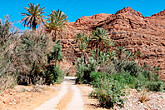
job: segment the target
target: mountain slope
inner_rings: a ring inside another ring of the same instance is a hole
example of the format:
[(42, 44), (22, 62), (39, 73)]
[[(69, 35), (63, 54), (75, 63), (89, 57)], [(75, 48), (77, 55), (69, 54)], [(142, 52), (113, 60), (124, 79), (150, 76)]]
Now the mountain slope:
[(133, 52), (141, 51), (142, 52), (142, 56), (138, 60), (139, 63), (143, 65), (144, 64), (160, 67), (161, 71), (160, 77), (165, 80), (165, 27), (165, 11), (160, 11), (162, 12), (152, 15), (154, 16), (148, 17), (143, 17), (143, 15), (139, 12), (134, 10), (129, 7), (127, 7), (118, 11), (114, 14), (99, 14), (91, 16), (86, 16), (79, 18), (76, 22), (72, 22), (68, 23), (67, 29), (67, 41), (70, 42), (71, 47), (67, 47), (70, 49), (70, 55), (69, 53), (65, 54), (68, 56), (72, 56), (73, 59), (74, 54), (77, 54), (71, 49), (74, 47), (75, 43), (74, 41), (73, 43), (74, 37), (78, 32), (89, 34), (92, 30), (97, 28), (98, 27), (102, 27), (107, 30), (110, 34), (111, 39), (113, 39), (115, 43), (115, 46), (123, 46)]

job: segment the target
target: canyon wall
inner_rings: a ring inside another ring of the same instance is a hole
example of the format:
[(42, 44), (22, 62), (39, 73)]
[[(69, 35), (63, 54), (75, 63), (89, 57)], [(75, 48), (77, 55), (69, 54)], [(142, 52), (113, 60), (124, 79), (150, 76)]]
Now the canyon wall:
[(143, 15), (139, 12), (134, 10), (129, 7), (124, 8), (118, 11), (114, 14), (98, 14), (91, 16), (84, 16), (78, 19), (74, 22), (69, 22), (67, 25), (66, 38), (62, 39), (64, 56), (66, 56), (66, 60), (71, 61), (74, 65), (76, 58), (76, 56), (80, 56), (79, 55), (78, 51), (76, 51), (76, 43), (74, 40), (74, 36), (78, 33), (82, 33), (89, 34), (90, 32), (98, 27), (101, 27), (108, 31), (110, 38), (114, 40), (115, 44), (115, 46), (123, 46), (129, 50), (133, 52), (135, 52), (140, 51), (142, 54), (138, 61), (141, 64), (146, 64), (159, 67), (161, 70), (160, 77), (165, 80), (165, 11), (161, 11), (160, 13), (155, 14), (150, 17), (143, 17)]

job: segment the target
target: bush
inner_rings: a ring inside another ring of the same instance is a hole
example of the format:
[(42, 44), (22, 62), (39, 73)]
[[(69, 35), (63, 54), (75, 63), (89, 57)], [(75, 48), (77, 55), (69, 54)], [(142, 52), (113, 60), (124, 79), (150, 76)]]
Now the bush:
[[(16, 64), (15, 64), (18, 71), (17, 71), (19, 75), (20, 79), (19, 81), (18, 79), (19, 84), (27, 84), (25, 85), (34, 84), (51, 84), (55, 82), (58, 78), (62, 72), (61, 71), (59, 67), (57, 65), (57, 61), (62, 61), (63, 56), (61, 50), (62, 50), (60, 45), (59, 42), (53, 43), (52, 40), (45, 32), (35, 31), (30, 32), (28, 31), (21, 35), (21, 40), (20, 38), (19, 42), (14, 51), (15, 51), (16, 62), (20, 62)], [(22, 81), (22, 77), (26, 79)], [(20, 82), (23, 81), (22, 83)]]
[(50, 51), (48, 47), (52, 46), (51, 47), (52, 49), (53, 45), (51, 45), (51, 40), (46, 33), (39, 31), (27, 31), (21, 35), (20, 39), (17, 43), (16, 48), (15, 46), (14, 51), (15, 55), (14, 53), (13, 59), (15, 60), (14, 64), (16, 69), (17, 69), (17, 74), (18, 74), (20, 78), (22, 78), (26, 77), (27, 81), (26, 79), (27, 82), (23, 82), (21, 83), (22, 80), (18, 80), (19, 84), (27, 84), (27, 85), (31, 84), (35, 84), (41, 81), (38, 80), (42, 79), (43, 81), (40, 83), (44, 83), (43, 77), (43, 73), (45, 70), (45, 65), (48, 64), (47, 61), (47, 55)]
[[(142, 71), (142, 69), (135, 61), (123, 60), (118, 60), (116, 59), (112, 62), (114, 63), (108, 66), (114, 65), (113, 66), (114, 69), (115, 67), (115, 72), (118, 73), (123, 73), (127, 72), (131, 74), (131, 75), (136, 77), (140, 74), (138, 73)], [(108, 71), (111, 72), (113, 73), (113, 71)]]
[(97, 65), (97, 64), (96, 60), (91, 57), (89, 58), (88, 59), (88, 63), (86, 64), (84, 64), (83, 58), (79, 58), (77, 61), (76, 68), (76, 77), (77, 75), (76, 83), (90, 83), (91, 82), (90, 73), (94, 71), (96, 71)]
[(16, 82), (17, 77), (16, 79), (17, 76), (13, 74), (8, 74), (10, 73), (2, 75), (0, 77), (0, 90), (3, 90), (9, 88), (13, 88), (17, 83), (16, 84), (17, 80)]
[(149, 74), (153, 76), (154, 77), (158, 77), (153, 75), (155, 74), (149, 73), (146, 76), (142, 74), (144, 74), (147, 72), (145, 71), (141, 72), (143, 73), (139, 73), (142, 75), (138, 75), (138, 77), (136, 77), (132, 75), (128, 72), (122, 73), (114, 73), (110, 74), (98, 72), (91, 72), (90, 76), (92, 81), (91, 83), (95, 89), (94, 90), (91, 94), (92, 97), (97, 98), (101, 106), (108, 108), (113, 107), (115, 103), (116, 104), (121, 103), (122, 105), (124, 104), (123, 102), (124, 100), (121, 96), (125, 95), (124, 89), (125, 90), (126, 86), (127, 87), (133, 88), (139, 90), (146, 89), (149, 91), (165, 91), (165, 84), (163, 81), (159, 80), (149, 80), (148, 76)]
[[(104, 77), (107, 75), (103, 75), (103, 77), (97, 77), (97, 81), (94, 82), (96, 83), (92, 83), (95, 88), (93, 92), (91, 94), (92, 97), (97, 98), (101, 106), (108, 108), (113, 107), (115, 103), (116, 104), (120, 104), (118, 103), (122, 104), (125, 102), (123, 102), (124, 100), (120, 97), (125, 95), (125, 92), (124, 92), (122, 87), (119, 82), (108, 77)], [(91, 74), (94, 75), (94, 73)]]
[(61, 42), (59, 41), (57, 41), (55, 46), (53, 48), (51, 52), (47, 55), (48, 63), (49, 64), (46, 68), (45, 77), (46, 75), (46, 83), (51, 84), (53, 84), (55, 82), (59, 83), (63, 80), (64, 76), (64, 74), (62, 70), (60, 70), (60, 68), (57, 64), (58, 60), (59, 62), (63, 60), (64, 57), (61, 51), (62, 51), (62, 48), (59, 43)]
[(60, 83), (63, 78), (63, 74), (62, 76), (63, 72), (60, 70), (59, 66), (51, 65), (50, 64), (47, 68), (47, 70), (45, 74), (46, 79), (46, 83), (49, 84), (53, 84), (55, 82)]
[(14, 36), (15, 30), (13, 29), (12, 28), (13, 32), (10, 32), (10, 30), (12, 27), (11, 22), (9, 20), (8, 16), (6, 16), (4, 21), (0, 20), (0, 89), (3, 89), (1, 90), (12, 87), (16, 84), (16, 80), (17, 74), (15, 74), (16, 69), (15, 68), (13, 62), (14, 60), (12, 58), (13, 52), (12, 50), (15, 44), (15, 40), (18, 38)]
[(132, 88), (136, 88), (136, 84), (138, 83), (138, 79), (137, 81), (136, 77), (129, 75), (131, 74), (127, 72), (125, 73), (114, 73), (110, 75), (110, 78), (114, 80), (118, 81), (123, 88), (126, 86), (128, 86)]
[(147, 88), (148, 91), (157, 91), (155, 92), (161, 91), (165, 91), (165, 83), (162, 81), (148, 81), (147, 83), (146, 81), (145, 88)]
[(93, 83), (97, 83), (97, 82), (99, 79), (107, 77), (107, 74), (99, 72), (91, 72), (90, 74), (90, 78), (92, 82)]
[(55, 66), (57, 63), (57, 61), (62, 61), (64, 57), (62, 53), (62, 47), (60, 45), (60, 41), (58, 40), (55, 44), (55, 45), (50, 53), (47, 55), (48, 63), (52, 62), (50, 61), (55, 61)]

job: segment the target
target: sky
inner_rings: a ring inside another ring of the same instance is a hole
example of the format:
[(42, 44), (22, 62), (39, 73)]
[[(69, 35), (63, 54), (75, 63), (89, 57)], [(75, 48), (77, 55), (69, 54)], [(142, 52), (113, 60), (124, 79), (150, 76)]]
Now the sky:
[(144, 16), (150, 16), (161, 11), (165, 9), (165, 0), (0, 0), (0, 18), (4, 20), (4, 16), (8, 14), (10, 17), (11, 18), (10, 21), (15, 22), (14, 25), (15, 26), (23, 30), (24, 28), (19, 21), (24, 17), (19, 14), (25, 12), (25, 9), (22, 7), (27, 7), (28, 2), (29, 3), (33, 3), (35, 4), (39, 3), (41, 7), (45, 7), (45, 16), (49, 15), (51, 12), (51, 10), (62, 10), (68, 17), (69, 22), (73, 22), (77, 20), (80, 17), (85, 16), (89, 16), (94, 15), (99, 13), (103, 13), (114, 14), (119, 10), (123, 8), (128, 6), (137, 11), (141, 12), (143, 15)]

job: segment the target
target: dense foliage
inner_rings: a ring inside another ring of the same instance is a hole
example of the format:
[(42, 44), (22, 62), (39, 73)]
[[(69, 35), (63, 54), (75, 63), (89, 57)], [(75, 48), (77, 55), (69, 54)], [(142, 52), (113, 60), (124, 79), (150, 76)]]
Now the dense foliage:
[(14, 74), (15, 69), (14, 66), (12, 58), (11, 59), (12, 53), (13, 53), (11, 48), (13, 47), (15, 40), (16, 40), (18, 39), (14, 37), (14, 33), (17, 31), (11, 32), (10, 33), (10, 29), (12, 29), (12, 25), (10, 21), (9, 23), (9, 19), (7, 15), (6, 18), (3, 22), (1, 19), (0, 24), (0, 54), (1, 52), (0, 57), (0, 89), (3, 89), (13, 87), (16, 83), (16, 74)]
[[(60, 41), (55, 41), (57, 42), (52, 41), (52, 37), (46, 30), (42, 29), (36, 30), (37, 23), (38, 25), (40, 21), (43, 23), (43, 16), (41, 15), (44, 8), (39, 8), (40, 5), (38, 3), (36, 6), (33, 4), (29, 4), (29, 8), (25, 8), (27, 11), (27, 13), (22, 13), (22, 15), (28, 16), (23, 19), (25, 24), (26, 25), (30, 25), (30, 27), (33, 27), (33, 31), (27, 31), (23, 32), (20, 34), (17, 32), (20, 30), (14, 30), (14, 29), (11, 22), (9, 22), (9, 18), (7, 16), (4, 21), (0, 21), (0, 53), (1, 51), (0, 58), (0, 89), (4, 89), (12, 87), (16, 84), (22, 84), (26, 85), (33, 84), (51, 84), (55, 82), (61, 83), (59, 82), (62, 81), (64, 74), (61, 70), (58, 64), (64, 57), (62, 54), (62, 49), (60, 45)], [(37, 16), (33, 16), (33, 12), (38, 15)], [(37, 20), (39, 21), (32, 21), (29, 19)], [(41, 16), (42, 20), (38, 18), (36, 18)]]
[[(57, 78), (59, 73), (54, 73), (56, 70), (56, 66), (54, 62), (54, 64), (50, 64), (50, 61), (55, 60), (55, 61), (58, 60), (57, 58), (61, 57), (61, 49), (59, 49), (60, 47), (58, 43), (55, 45), (45, 32), (36, 32), (31, 31), (33, 32), (26, 32), (23, 34), (22, 34), (18, 44), (15, 48), (15, 53), (16, 63), (17, 73), (19, 73), (19, 81), (18, 79), (19, 84), (31, 84), (41, 83), (39, 84), (48, 83), (55, 82), (55, 81)], [(51, 78), (50, 76), (51, 74)]]
[[(143, 66), (139, 65), (133, 60), (141, 54), (140, 52), (134, 53), (127, 51), (124, 47), (120, 46), (114, 50), (111, 49), (113, 43), (111, 42), (107, 42), (105, 43), (108, 39), (107, 35), (103, 29), (98, 28), (92, 32), (92, 36), (87, 36), (83, 34), (77, 34), (76, 38), (78, 39), (79, 50), (83, 53), (81, 57), (77, 61), (76, 67), (77, 69), (76, 75), (77, 77), (77, 83), (87, 83), (91, 84), (95, 88), (93, 92), (91, 94), (92, 97), (97, 98), (100, 103), (100, 105), (108, 108), (120, 103), (122, 105), (124, 104), (124, 100), (122, 98), (123, 95), (126, 95), (124, 91), (127, 88), (131, 88), (136, 89), (139, 91), (145, 89), (149, 91), (165, 91), (165, 83), (159, 79), (158, 72), (159, 68), (149, 66), (145, 65)], [(80, 45), (84, 43), (87, 45), (85, 49), (87, 51), (82, 51)], [(86, 61), (84, 53), (88, 53), (88, 57)], [(98, 40), (98, 39), (106, 38), (107, 40)], [(107, 48), (105, 48), (106, 44), (107, 43), (108, 43)], [(95, 42), (96, 40), (97, 44), (95, 44), (94, 40)], [(99, 34), (102, 32), (104, 34)], [(111, 41), (110, 38), (109, 41)], [(99, 44), (98, 41), (100, 42)]]
[(120, 97), (125, 95), (125, 93), (122, 87), (119, 82), (107, 76), (109, 75), (105, 73), (102, 74), (101, 72), (95, 73), (97, 72), (92, 72), (91, 75), (90, 75), (93, 80), (92, 84), (95, 88), (93, 92), (89, 95), (92, 97), (97, 98), (101, 106), (108, 108), (113, 107), (115, 103), (118, 103), (123, 104), (124, 102), (124, 100)]

